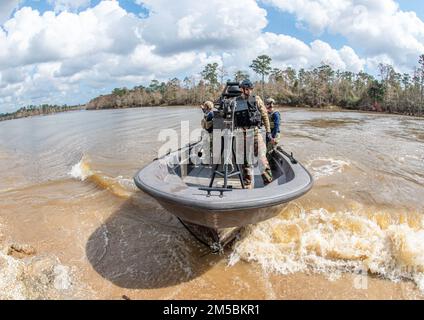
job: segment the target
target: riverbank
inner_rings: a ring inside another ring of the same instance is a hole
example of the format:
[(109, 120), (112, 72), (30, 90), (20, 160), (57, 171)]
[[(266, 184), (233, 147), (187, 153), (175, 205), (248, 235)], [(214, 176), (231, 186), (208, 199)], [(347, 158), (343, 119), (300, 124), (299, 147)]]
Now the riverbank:
[[(0, 122), (3, 121), (19, 119), (40, 116), (51, 115), (60, 113), (64, 112), (79, 111), (83, 110), (92, 111), (108, 110), (127, 109), (150, 108), (161, 108), (166, 107), (175, 108), (179, 107), (192, 108), (199, 108), (199, 106), (187, 105), (178, 105), (170, 106), (160, 104), (162, 105), (146, 106), (116, 107), (92, 109), (87, 109), (85, 105), (73, 107), (69, 108), (71, 109), (53, 111), (53, 112), (42, 113), (38, 112), (30, 113), (24, 113), (18, 112), (10, 114), (0, 114)], [(406, 116), (410, 117), (419, 118), (424, 118), (424, 114), (422, 115), (416, 115), (404, 113), (398, 113), (383, 111), (363, 110), (359, 110), (337, 106), (314, 107), (306, 106), (276, 105), (276, 108), (295, 109), (300, 110), (304, 109), (313, 111), (346, 112), (353, 112), (373, 114)]]
[(40, 106), (25, 107), (20, 109), (15, 112), (3, 114), (0, 114), (0, 121), (14, 120), (17, 119), (32, 117), (36, 116), (51, 115), (64, 112), (76, 111), (85, 109), (85, 105), (71, 106), (57, 106), (44, 105)]
[[(424, 118), (424, 114), (417, 115), (406, 113), (392, 112), (361, 109), (344, 108), (344, 107), (332, 105), (328, 106), (314, 107), (302, 105), (301, 106), (297, 106), (282, 104), (278, 104), (274, 107), (278, 108), (295, 109), (300, 110), (304, 109), (314, 111), (345, 112), (356, 112), (361, 113), (395, 115), (402, 116), (406, 116), (420, 118)], [(185, 105), (180, 105), (182, 104), (174, 105), (159, 104), (157, 105), (134, 106), (128, 107), (112, 107), (93, 109), (85, 109), (89, 111), (102, 110), (127, 109), (164, 107), (177, 107), (198, 108), (201, 106)]]
[(375, 115), (392, 115), (410, 117), (415, 118), (424, 119), (424, 114), (418, 115), (403, 113), (383, 111), (369, 110), (362, 110), (349, 108), (345, 108), (338, 106), (311, 107), (309, 106), (299, 106), (281, 105), (277, 105), (277, 108), (298, 109), (302, 109), (309, 110), (313, 112), (315, 111), (319, 112), (322, 111), (327, 112), (325, 111), (332, 112), (346, 112), (359, 113)]

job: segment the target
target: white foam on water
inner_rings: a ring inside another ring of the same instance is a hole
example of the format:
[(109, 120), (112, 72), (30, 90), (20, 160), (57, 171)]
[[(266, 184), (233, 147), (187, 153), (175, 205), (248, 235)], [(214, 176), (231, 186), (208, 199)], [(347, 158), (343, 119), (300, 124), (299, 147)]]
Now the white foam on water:
[(337, 279), (342, 272), (356, 272), (364, 270), (394, 281), (405, 279), (413, 280), (424, 293), (424, 220), (422, 215), (416, 214), (394, 216), (383, 212), (370, 213), (362, 212), (330, 212), (324, 209), (320, 209), (307, 212), (301, 208), (301, 210), (288, 210), (277, 217), (254, 226), (248, 227), (242, 239), (235, 244), (234, 249), (229, 259), (229, 266), (235, 265), (240, 260), (259, 263), (266, 272), (275, 272), (283, 274), (289, 274), (297, 272), (318, 273), (324, 274), (331, 280)]
[(69, 175), (75, 179), (82, 181), (84, 181), (88, 178), (93, 175), (93, 173), (90, 168), (88, 161), (83, 158), (78, 163), (73, 166), (71, 170), (68, 174)]
[(56, 265), (53, 270), (54, 272), (54, 288), (58, 290), (69, 290), (71, 287), (72, 283), (70, 273), (70, 269), (68, 266), (60, 265)]
[(136, 185), (135, 184), (133, 179), (129, 179), (122, 176), (120, 176), (115, 179), (118, 181), (119, 185), (128, 190), (133, 191), (138, 191), (138, 189)]
[(0, 252), (0, 299), (5, 300), (9, 299), (18, 300), (23, 300), (27, 297), (24, 296), (25, 289), (22, 282), (17, 281), (19, 275), (22, 271), (23, 267), (22, 262), (12, 257), (8, 256), (3, 252)]
[[(24, 244), (15, 244), (5, 240), (2, 233), (3, 225), (0, 218), (0, 300), (54, 299), (76, 299), (81, 298), (94, 297), (95, 295), (92, 289), (84, 283), (77, 281), (76, 268), (62, 264), (58, 258), (49, 254), (37, 255), (35, 249), (28, 245)], [(16, 257), (13, 253), (17, 253)]]
[(49, 299), (62, 299), (84, 297), (78, 292), (77, 292), (72, 280), (73, 277), (71, 268), (60, 263), (57, 258), (46, 256), (36, 256), (23, 259), (19, 259), (7, 254), (3, 249), (0, 253), (0, 299), (4, 300)]
[(306, 165), (311, 172), (315, 179), (320, 179), (320, 178), (333, 175), (337, 173), (342, 173), (345, 168), (349, 167), (352, 164), (348, 161), (338, 159), (326, 158), (318, 158), (308, 162)]

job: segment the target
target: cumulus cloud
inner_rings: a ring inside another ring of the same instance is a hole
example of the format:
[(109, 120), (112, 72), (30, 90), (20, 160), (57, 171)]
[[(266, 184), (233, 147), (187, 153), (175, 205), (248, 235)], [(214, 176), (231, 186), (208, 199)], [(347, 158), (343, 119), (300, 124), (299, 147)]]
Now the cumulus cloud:
[[(254, 0), (225, 1), (221, 0), (200, 1), (194, 0), (169, 1), (165, 0), (149, 0), (137, 1), (149, 10), (148, 17), (141, 17), (128, 12), (121, 7), (118, 1), (100, 1), (95, 7), (81, 10), (90, 1), (54, 1), (56, 11), (39, 12), (29, 7), (20, 8), (0, 29), (0, 108), (0, 113), (30, 104), (53, 103), (83, 103), (100, 94), (109, 92), (113, 87), (146, 84), (155, 78), (164, 81), (170, 78), (197, 75), (207, 63), (215, 62), (225, 65), (230, 74), (237, 69), (246, 70), (253, 59), (262, 54), (269, 54), (273, 59), (273, 66), (283, 68), (289, 66), (296, 68), (314, 66), (324, 62), (343, 70), (360, 71), (366, 63), (372, 64), (376, 61), (360, 58), (351, 47), (345, 46), (340, 49), (334, 49), (328, 43), (318, 40), (308, 43), (291, 36), (263, 31), (267, 24), (266, 11)], [(324, 17), (316, 22), (323, 28), (329, 28), (328, 19)]]
[[(25, 104), (82, 102), (75, 99), (88, 99), (87, 92), (91, 92), (93, 85), (99, 88), (97, 78), (109, 79), (109, 83), (119, 84), (119, 79), (113, 79), (107, 75), (108, 67), (96, 72), (96, 65), (103, 61), (108, 61), (114, 57), (127, 56), (133, 53), (137, 47), (141, 43), (140, 32), (141, 23), (140, 19), (122, 9), (117, 1), (103, 1), (93, 8), (88, 9), (78, 14), (65, 11), (57, 14), (48, 11), (42, 14), (28, 7), (22, 8), (0, 28), (0, 113), (6, 110), (15, 109)], [(81, 91), (76, 95), (73, 88), (77, 88)], [(103, 81), (103, 87), (109, 85)], [(80, 83), (74, 82), (77, 77)], [(62, 95), (68, 91), (67, 97)]]
[(326, 42), (319, 40), (315, 40), (309, 45), (307, 45), (301, 41), (295, 38), (283, 35), (278, 35), (271, 33), (266, 33), (261, 37), (265, 43), (263, 50), (263, 52), (271, 52), (274, 59), (281, 64), (286, 66), (287, 65), (298, 68), (316, 66), (322, 63), (325, 63), (333, 66), (333, 68), (344, 70), (350, 70), (356, 72), (363, 69), (366, 62), (358, 56), (352, 48), (345, 46), (339, 50), (334, 49)]
[(297, 69), (314, 67), (323, 63), (331, 65), (334, 69), (347, 70), (357, 72), (364, 69), (367, 61), (359, 57), (352, 48), (345, 46), (338, 50), (334, 49), (327, 43), (321, 40), (317, 40), (307, 44), (300, 40), (290, 36), (266, 32), (259, 36), (252, 47), (235, 50), (231, 52), (226, 52), (223, 56), (224, 65), (229, 66), (230, 74), (238, 69), (245, 69), (258, 55), (267, 54), (271, 56), (273, 60), (273, 67), (282, 68), (292, 67)]
[(73, 58), (90, 55), (100, 52), (123, 54), (132, 52), (140, 40), (138, 33), (141, 21), (133, 15), (128, 13), (120, 7), (118, 2), (112, 1), (104, 1), (94, 8), (85, 11), (79, 14), (64, 12), (57, 15), (52, 12), (47, 12), (42, 15), (37, 11), (27, 7), (21, 9), (8, 21), (4, 25), (4, 31), (0, 31), (0, 44), (3, 49), (0, 55), (0, 66), (23, 65)]
[(410, 67), (417, 62), (418, 56), (424, 52), (424, 22), (413, 12), (407, 12), (400, 10), (398, 4), (392, 0), (302, 0), (298, 1), (280, 0), (262, 0), (282, 10), (296, 15), (298, 22), (308, 27), (312, 32), (319, 33), (325, 31), (335, 34), (342, 34), (353, 47), (361, 49), (367, 57), (374, 60), (387, 55), (398, 67)]
[(185, 51), (166, 56), (160, 56), (155, 51), (156, 46), (148, 43), (140, 36), (144, 21), (138, 17), (122, 9), (117, 1), (102, 1), (97, 6), (78, 13), (63, 12), (59, 13), (49, 12), (42, 14), (28, 7), (21, 8), (0, 30), (0, 104), (0, 113), (15, 109), (23, 105), (45, 103), (74, 103), (85, 102), (100, 93), (105, 93), (115, 86), (134, 85), (148, 82), (154, 78), (165, 79), (178, 75), (199, 73), (201, 67), (210, 62), (221, 62), (221, 57), (202, 51)]
[(174, 1), (162, 0), (143, 0), (143, 5), (151, 12), (144, 29), (143, 36), (148, 42), (155, 45), (157, 53), (166, 54), (197, 49), (224, 50), (245, 46), (258, 36), (267, 24), (266, 11), (258, 6), (255, 0), (240, 0), (236, 1), (218, 0), (201, 1), (187, 0)]

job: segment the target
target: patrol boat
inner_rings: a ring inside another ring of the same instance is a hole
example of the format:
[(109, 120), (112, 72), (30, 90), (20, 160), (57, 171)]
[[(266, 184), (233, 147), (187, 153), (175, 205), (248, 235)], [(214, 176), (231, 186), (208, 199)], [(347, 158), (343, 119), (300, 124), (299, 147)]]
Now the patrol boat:
[[(226, 188), (223, 187), (222, 181), (217, 181), (216, 187), (210, 187), (211, 178), (214, 174), (214, 166), (206, 165), (198, 165), (191, 163), (189, 159), (179, 159), (185, 152), (177, 152), (171, 153), (161, 159), (157, 159), (138, 172), (134, 178), (137, 187), (153, 197), (166, 209), (178, 218), (191, 233), (199, 240), (209, 246), (215, 251), (220, 251), (236, 238), (244, 226), (257, 223), (271, 218), (279, 214), (289, 202), (303, 196), (312, 188), (313, 179), (309, 172), (295, 159), (281, 148), (276, 148), (269, 157), (274, 180), (265, 186), (259, 173), (254, 175), (254, 189), (243, 189), (240, 179), (234, 176), (228, 178)], [(188, 149), (199, 148), (199, 143), (187, 147)], [(177, 157), (179, 164), (175, 165)]]
[[(177, 217), (186, 228), (200, 241), (207, 245), (215, 252), (222, 252), (225, 247), (238, 237), (245, 226), (269, 219), (279, 214), (287, 206), (289, 202), (306, 194), (313, 187), (313, 179), (311, 175), (295, 158), (280, 147), (274, 148), (268, 156), (273, 176), (273, 181), (265, 186), (257, 165), (254, 169), (253, 188), (245, 188), (241, 169), (237, 164), (233, 165), (224, 164), (214, 165), (199, 163), (193, 163), (190, 155), (197, 154), (202, 155), (204, 144), (199, 141), (155, 160), (137, 173), (134, 178), (136, 186), (157, 200), (164, 208)], [(218, 126), (230, 128), (234, 132), (235, 109), (226, 110), (226, 105), (229, 100), (236, 97), (238, 92), (231, 91), (223, 94), (224, 101), (219, 102), (220, 107), (214, 117), (214, 129)], [(232, 153), (235, 158), (234, 144), (232, 144)]]

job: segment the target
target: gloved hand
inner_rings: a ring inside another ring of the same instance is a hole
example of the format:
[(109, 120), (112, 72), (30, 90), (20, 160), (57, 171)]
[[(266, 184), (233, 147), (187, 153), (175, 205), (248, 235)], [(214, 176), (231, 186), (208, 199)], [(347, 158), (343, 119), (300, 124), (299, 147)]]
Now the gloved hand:
[(273, 138), (271, 133), (267, 133), (266, 136), (266, 143), (267, 143), (271, 142)]

